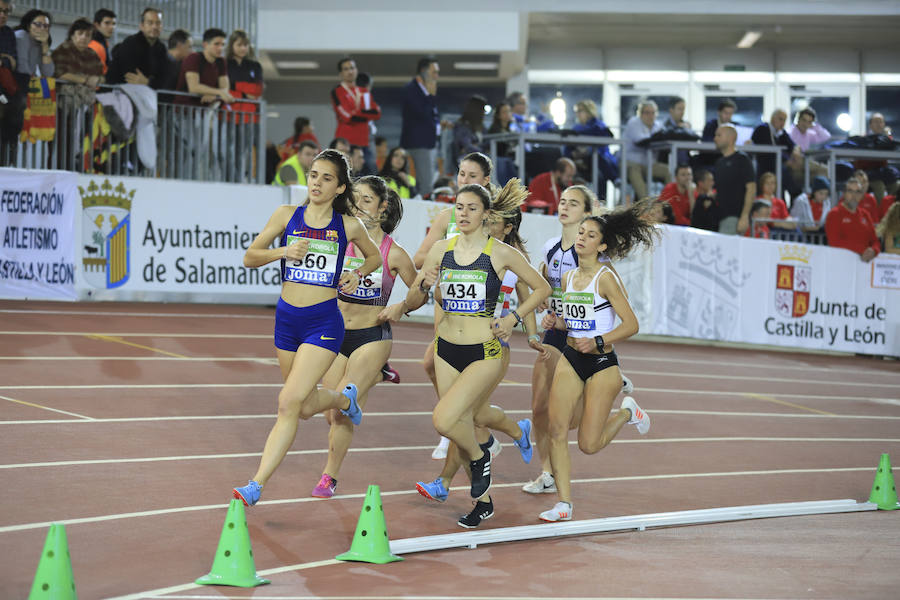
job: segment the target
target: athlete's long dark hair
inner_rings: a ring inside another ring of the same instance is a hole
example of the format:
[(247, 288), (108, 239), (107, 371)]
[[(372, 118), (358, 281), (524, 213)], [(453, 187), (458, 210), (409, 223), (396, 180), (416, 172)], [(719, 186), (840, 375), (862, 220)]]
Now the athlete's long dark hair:
[(346, 157), (341, 153), (336, 150), (330, 149), (326, 149), (318, 154), (313, 161), (325, 160), (333, 164), (337, 171), (339, 185), (345, 185), (345, 190), (337, 195), (333, 202), (333, 209), (337, 212), (344, 215), (352, 215), (352, 210), (356, 208), (356, 204), (353, 194), (353, 183), (350, 176), (351, 169)]
[(650, 248), (660, 235), (659, 230), (654, 223), (641, 217), (648, 211), (651, 204), (650, 200), (646, 199), (635, 203), (630, 207), (616, 210), (599, 216), (589, 216), (583, 222), (592, 221), (596, 223), (603, 237), (602, 241), (607, 245), (605, 252), (612, 260), (623, 258), (639, 245), (643, 245)]
[(493, 171), (493, 164), (491, 158), (480, 152), (472, 152), (460, 159), (460, 163), (467, 161), (472, 161), (479, 165), (483, 172), (486, 178), (490, 178)]
[(402, 216), (402, 207), (399, 195), (392, 188), (388, 187), (383, 178), (373, 175), (369, 175), (356, 179), (355, 185), (366, 185), (374, 192), (378, 200), (379, 207), (385, 202), (385, 209), (379, 221), (380, 228), (387, 234), (392, 233), (396, 228)]

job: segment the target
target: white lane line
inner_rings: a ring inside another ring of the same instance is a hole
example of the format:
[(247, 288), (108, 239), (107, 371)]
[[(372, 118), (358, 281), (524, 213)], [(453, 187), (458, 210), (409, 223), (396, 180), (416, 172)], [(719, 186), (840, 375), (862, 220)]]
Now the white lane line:
[(10, 402), (44, 410), (73, 416), (85, 421), (89, 421), (93, 418), (84, 415), (59, 409), (57, 409), (34, 403), (8, 397), (0, 395), (0, 399)]
[[(741, 442), (757, 442), (778, 443), (782, 442), (801, 443), (900, 443), (900, 438), (852, 438), (830, 437), (786, 437), (721, 436), (717, 437), (702, 437), (619, 439), (613, 440), (611, 444), (651, 444)], [(260, 457), (262, 452), (240, 453), (197, 455), (76, 460), (0, 464), (0, 470), (53, 467), (87, 466), (117, 464), (165, 462), (197, 460), (215, 460)], [(432, 444), (419, 446), (370, 447), (350, 448), (348, 452), (355, 453), (418, 451), (434, 448)], [(289, 451), (288, 456), (328, 454), (327, 447), (309, 450)], [(577, 440), (572, 440), (567, 443), (573, 446), (578, 444)], [(511, 442), (501, 445), (512, 446)]]
[(274, 317), (274, 309), (271, 314), (265, 315), (231, 314), (219, 313), (212, 314), (208, 313), (175, 313), (131, 312), (97, 311), (40, 310), (16, 309), (0, 309), (0, 313), (19, 314), (39, 314), (92, 316), (109, 317), (125, 316), (132, 317), (139, 317), (164, 318), (168, 317), (189, 318), (213, 318), (232, 319), (239, 318), (272, 320)]
[[(275, 419), (275, 414), (198, 415), (143, 417), (120, 417), (84, 419), (40, 419), (0, 421), (0, 425), (49, 425), (93, 423), (91, 424), (150, 422), (164, 421), (168, 422), (214, 420), (234, 420)], [(711, 416), (765, 418), (835, 419), (878, 420), (900, 420), (900, 415), (857, 415), (835, 414), (753, 412), (653, 409), (653, 415), (666, 414), (682, 416)], [(394, 412), (365, 412), (366, 418), (375, 417), (432, 417), (432, 411), (398, 411)], [(532, 410), (504, 409), (507, 415), (530, 415)], [(313, 418), (323, 418), (320, 413)]]
[[(873, 472), (877, 470), (871, 466), (861, 467), (763, 470), (720, 472), (644, 475), (578, 479), (571, 480), (573, 484), (583, 484), (699, 478), (758, 476), (771, 475), (794, 475), (828, 473)], [(12, 532), (45, 528), (54, 523), (69, 525), (83, 524), (208, 510), (225, 510), (229, 504), (219, 504), (189, 506), (77, 518), (19, 524), (0, 527), (0, 534)], [(319, 498), (305, 497), (276, 500), (260, 501), (256, 506), (296, 504), (323, 501)], [(365, 498), (366, 492), (353, 494), (339, 494), (332, 497), (331, 502), (338, 500), (356, 500)], [(381, 497), (391, 496), (412, 495), (419, 493), (414, 490), (398, 490), (396, 491), (381, 491)], [(518, 488), (528, 482), (523, 481), (505, 484), (497, 483), (492, 484), (492, 488)], [(453, 486), (450, 491), (469, 491), (470, 486)]]
[[(247, 600), (251, 598), (255, 600), (707, 600), (706, 598), (692, 597), (595, 597), (576, 596), (572, 597), (563, 595), (545, 596), (523, 596), (503, 597), (494, 595), (490, 596), (413, 596), (409, 595), (397, 596), (271, 596), (258, 595), (248, 596), (208, 595), (166, 595), (163, 600)], [(203, 587), (196, 584), (186, 584), (175, 589), (167, 588), (127, 596), (115, 597), (109, 600), (136, 600), (158, 598), (169, 589), (176, 591), (186, 591)], [(330, 561), (320, 561), (321, 564), (311, 563), (305, 563), (281, 568), (284, 572), (341, 563), (333, 559)], [(273, 574), (271, 570), (257, 572), (261, 577)], [(730, 600), (766, 600), (764, 599), (734, 598)]]

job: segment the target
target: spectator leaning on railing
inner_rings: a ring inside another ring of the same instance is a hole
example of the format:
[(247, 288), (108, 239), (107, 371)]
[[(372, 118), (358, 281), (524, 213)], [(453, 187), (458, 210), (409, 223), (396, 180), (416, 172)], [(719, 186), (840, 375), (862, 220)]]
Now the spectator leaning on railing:
[[(656, 123), (656, 118), (658, 110), (656, 103), (651, 100), (644, 100), (638, 104), (638, 114), (629, 119), (622, 134), (627, 162), (627, 178), (634, 191), (635, 200), (640, 200), (648, 195), (648, 183), (645, 178), (647, 167), (647, 153), (645, 149), (637, 146), (637, 143), (662, 130), (662, 126)], [(661, 180), (668, 184), (672, 179), (667, 165), (657, 161), (657, 154), (654, 150), (651, 154), (653, 179)]]
[(822, 175), (814, 178), (811, 184), (811, 191), (800, 195), (792, 201), (790, 214), (804, 232), (820, 232), (824, 226), (825, 219), (832, 207), (832, 202), (830, 198), (830, 181)]
[(193, 105), (197, 106), (211, 103), (216, 100), (221, 100), (229, 103), (234, 101), (234, 97), (229, 93), (230, 86), (227, 69), (222, 55), (226, 36), (225, 32), (217, 28), (210, 28), (203, 33), (202, 52), (192, 53), (182, 61), (182, 67), (176, 90), (193, 94), (200, 94), (200, 98), (188, 96), (176, 96), (175, 104)]
[(112, 57), (107, 74), (107, 82), (114, 84), (130, 83), (147, 85), (154, 89), (161, 89), (165, 82), (165, 77), (169, 59), (165, 47), (159, 39), (162, 32), (162, 12), (155, 8), (147, 8), (142, 12), (139, 32), (126, 38), (112, 49)]
[(859, 209), (859, 202), (863, 195), (863, 189), (859, 181), (855, 178), (850, 178), (845, 185), (843, 201), (829, 212), (826, 218), (825, 227), (826, 235), (830, 246), (848, 249), (860, 255), (862, 261), (867, 262), (873, 259), (881, 249), (875, 230), (875, 223), (867, 212)]
[(92, 36), (88, 46), (96, 53), (103, 66), (103, 73), (104, 75), (108, 72), (109, 47), (109, 41), (112, 37), (115, 31), (117, 24), (117, 16), (113, 11), (105, 8), (101, 8), (95, 12), (93, 19)]
[(69, 83), (58, 87), (57, 96), (61, 105), (68, 100), (80, 105), (91, 105), (95, 100), (95, 91), (97, 86), (103, 79), (103, 66), (99, 57), (89, 46), (93, 25), (85, 19), (78, 19), (73, 22), (68, 31), (67, 39), (54, 50), (51, 56), (55, 66), (55, 77)]

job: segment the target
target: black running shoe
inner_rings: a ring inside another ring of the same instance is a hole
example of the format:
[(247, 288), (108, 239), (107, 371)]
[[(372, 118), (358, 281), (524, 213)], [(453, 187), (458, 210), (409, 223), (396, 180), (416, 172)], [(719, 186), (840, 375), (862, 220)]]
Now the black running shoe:
[(472, 498), (477, 499), (483, 496), (489, 489), (491, 485), (491, 456), (490, 452), (485, 451), (482, 458), (474, 461), (470, 461), (471, 479), (471, 489), (470, 493)]
[(473, 509), (469, 514), (461, 516), (457, 523), (462, 527), (467, 528), (475, 528), (483, 521), (492, 517), (494, 513), (493, 505), (491, 499), (487, 502), (476, 501)]

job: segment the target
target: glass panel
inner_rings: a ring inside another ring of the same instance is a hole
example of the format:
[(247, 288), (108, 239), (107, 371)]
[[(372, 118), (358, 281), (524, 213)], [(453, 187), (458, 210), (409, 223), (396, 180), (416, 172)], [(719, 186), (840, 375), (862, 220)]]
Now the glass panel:
[(557, 97), (557, 92), (561, 93), (560, 97), (566, 102), (566, 120), (559, 128), (572, 128), (575, 123), (574, 106), (577, 102), (590, 99), (597, 105), (598, 113), (602, 115), (603, 85), (557, 85), (533, 84), (529, 87), (529, 114), (541, 113), (550, 116), (549, 106), (550, 102)]
[(717, 118), (718, 106), (722, 100), (729, 98), (737, 104), (737, 109), (732, 119), (735, 124), (752, 128), (767, 120), (763, 113), (764, 100), (762, 96), (713, 96), (707, 95), (705, 99), (705, 120), (704, 125), (711, 120)]
[(888, 130), (892, 129), (897, 130), (900, 126), (900, 86), (867, 86), (866, 91), (866, 105), (867, 109), (866, 118), (867, 127), (872, 114), (877, 112), (883, 114)]
[(849, 107), (850, 101), (848, 96), (813, 96), (791, 95), (791, 116), (792, 122), (796, 122), (797, 112), (810, 105), (817, 113), (817, 122), (830, 132), (833, 140), (842, 140), (847, 138), (853, 126), (854, 120), (851, 116)]

